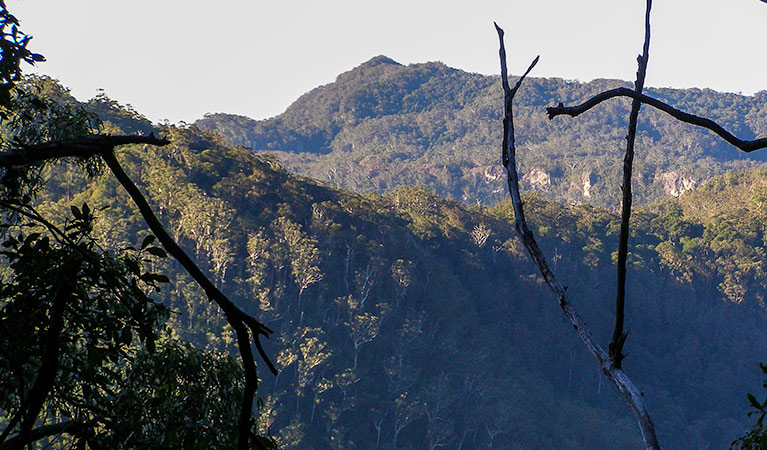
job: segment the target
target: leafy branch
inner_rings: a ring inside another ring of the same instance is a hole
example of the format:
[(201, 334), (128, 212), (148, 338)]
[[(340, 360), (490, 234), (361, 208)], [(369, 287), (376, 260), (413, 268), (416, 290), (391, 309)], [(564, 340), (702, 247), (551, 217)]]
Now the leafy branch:
[[(277, 374), (277, 370), (262, 347), (260, 340), (261, 335), (268, 338), (272, 330), (240, 309), (224, 294), (218, 289), (167, 232), (152, 210), (148, 202), (139, 189), (123, 169), (114, 154), (114, 147), (126, 144), (148, 144), (161, 146), (168, 145), (170, 141), (158, 138), (151, 134), (147, 136), (119, 136), (95, 135), (64, 141), (52, 142), (18, 148), (13, 151), (0, 154), (0, 167), (7, 169), (44, 163), (53, 159), (77, 157), (83, 159), (98, 156), (103, 160), (137, 206), (146, 223), (168, 253), (174, 257), (203, 289), (209, 300), (216, 303), (223, 311), (227, 320), (236, 332), (239, 350), (243, 363), (245, 375), (245, 385), (243, 401), (240, 412), (238, 449), (248, 448), (251, 440), (250, 426), (252, 414), (253, 402), (258, 382), (255, 359), (251, 347), (251, 338), (260, 355), (272, 373)], [(261, 441), (254, 438), (254, 442), (259, 448), (264, 445)]]

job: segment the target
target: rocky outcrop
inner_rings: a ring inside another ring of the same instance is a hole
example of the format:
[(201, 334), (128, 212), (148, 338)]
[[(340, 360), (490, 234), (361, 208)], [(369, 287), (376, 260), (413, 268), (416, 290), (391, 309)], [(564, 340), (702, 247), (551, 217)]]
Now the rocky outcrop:
[(469, 170), (471, 175), (478, 183), (493, 184), (504, 177), (505, 177), (505, 171), (503, 167), (497, 164), (495, 165), (475, 167)]
[(591, 198), (591, 189), (593, 185), (596, 181), (596, 176), (590, 172), (583, 172), (581, 175), (581, 179), (582, 191), (583, 197), (587, 198)]
[(676, 197), (680, 197), (683, 193), (696, 187), (698, 182), (692, 178), (677, 171), (672, 171), (668, 172), (662, 173), (655, 178), (662, 183), (665, 194)]
[(533, 168), (527, 173), (523, 175), (522, 180), (525, 183), (529, 185), (534, 189), (541, 190), (547, 190), (551, 185), (551, 174), (539, 168)]

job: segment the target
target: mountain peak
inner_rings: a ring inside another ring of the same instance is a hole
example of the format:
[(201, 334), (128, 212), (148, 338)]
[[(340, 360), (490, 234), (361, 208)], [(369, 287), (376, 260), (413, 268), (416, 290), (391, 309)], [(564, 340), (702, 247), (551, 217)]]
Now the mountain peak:
[(394, 74), (399, 73), (403, 70), (407, 70), (405, 66), (383, 55), (378, 55), (350, 70), (339, 75), (336, 80), (337, 83), (349, 83), (356, 84), (360, 83), (379, 82)]
[(388, 65), (401, 66), (401, 64), (388, 57), (384, 55), (378, 55), (363, 63), (358, 67), (372, 67), (382, 65)]

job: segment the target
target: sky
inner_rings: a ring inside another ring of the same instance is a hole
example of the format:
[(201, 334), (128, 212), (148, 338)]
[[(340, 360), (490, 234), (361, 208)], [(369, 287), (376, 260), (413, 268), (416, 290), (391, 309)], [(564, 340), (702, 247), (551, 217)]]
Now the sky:
[[(380, 1), (358, 0), (215, 0), (6, 0), (7, 7), (21, 20), (22, 30), (33, 37), (29, 48), (47, 57), (47, 61), (25, 71), (48, 75), (61, 81), (80, 100), (92, 99), (102, 88), (113, 100), (130, 105), (153, 121), (192, 122), (207, 113), (224, 112), (262, 119), (280, 114), (303, 93), (334, 80), (340, 74), (380, 54), (403, 64), (437, 61), (473, 73), (498, 74), (498, 43), (492, 21), (505, 28), (510, 73), (519, 75), (538, 53), (542, 58), (530, 76), (587, 81), (597, 78), (634, 79), (643, 37), (644, 0), (396, 0)], [(646, 85), (656, 87), (695, 87), (750, 94), (767, 88), (767, 4), (757, 0), (656, 0), (651, 14), (652, 37)]]

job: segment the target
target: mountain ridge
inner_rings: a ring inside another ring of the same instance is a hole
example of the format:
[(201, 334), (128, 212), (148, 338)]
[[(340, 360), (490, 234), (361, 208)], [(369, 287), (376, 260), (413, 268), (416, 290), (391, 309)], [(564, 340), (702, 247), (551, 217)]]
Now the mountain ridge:
[[(398, 187), (389, 195), (355, 193), (286, 172), (275, 158), (231, 146), (214, 133), (198, 127), (160, 126), (154, 131), (173, 142), (165, 147), (124, 146), (115, 153), (175, 239), (240, 307), (267, 323), (276, 332), (265, 347), (281, 370), (279, 377), (265, 376), (259, 387), (261, 432), (273, 431), (285, 449), (363, 448), (379, 440), (382, 448), (430, 448), (441, 442), (455, 446), (490, 447), (501, 440), (527, 448), (634, 448), (641, 445), (635, 423), (582, 347), (514, 235), (513, 210), (508, 202), (485, 208), (439, 197), (422, 186)], [(631, 331), (625, 367), (645, 395), (663, 444), (673, 448), (724, 447), (748, 425), (746, 393), (759, 390), (757, 363), (767, 351), (767, 273), (764, 205), (767, 201), (767, 171), (755, 169), (718, 175), (702, 186), (633, 213), (627, 315)], [(602, 207), (545, 201), (540, 193), (528, 192), (524, 200), (533, 231), (598, 342), (607, 343), (611, 332), (615, 244), (621, 218)], [(57, 164), (46, 175), (50, 189), (39, 194), (39, 212), (50, 217), (65, 217), (71, 206), (86, 203), (98, 214), (93, 234), (105, 247), (126, 248), (146, 233), (146, 227), (117, 182), (109, 176), (89, 177), (75, 164)], [(235, 338), (220, 314), (175, 262), (165, 259), (152, 269), (166, 273), (171, 282), (155, 295), (172, 309), (171, 325), (176, 333), (201, 347), (229, 350)], [(102, 110), (105, 128), (117, 132), (139, 131), (144, 122), (140, 114), (105, 100), (84, 106)]]
[[(208, 115), (194, 123), (202, 128), (215, 130), (232, 142), (256, 150), (274, 152), (291, 171), (356, 191), (386, 193), (402, 185), (422, 184), (441, 195), (470, 203), (495, 204), (504, 197), (497, 187), (502, 92), (498, 77), (470, 73), (436, 62), (402, 65), (384, 56), (378, 56), (340, 75), (333, 82), (305, 93), (283, 113), (271, 119), (259, 121), (219, 113)], [(604, 90), (632, 84), (622, 80), (598, 79), (585, 83), (560, 79), (531, 77), (519, 92), (515, 111), (521, 172), (529, 174), (526, 188), (540, 191), (546, 198), (569, 203), (591, 203), (610, 208), (618, 207), (623, 140), (628, 118), (627, 101), (622, 98), (605, 103), (577, 118), (545, 119), (545, 107), (559, 103), (576, 104)], [(767, 159), (762, 153), (743, 154), (706, 131), (680, 123), (647, 106), (641, 114), (636, 164), (637, 203), (648, 204), (681, 192), (727, 170), (763, 164)], [(648, 94), (690, 113), (709, 117), (740, 137), (747, 139), (767, 135), (767, 90), (748, 96), (702, 89), (647, 88)]]

